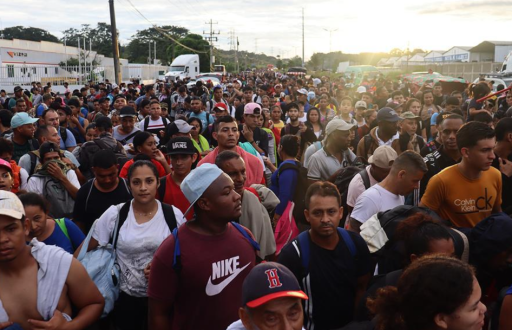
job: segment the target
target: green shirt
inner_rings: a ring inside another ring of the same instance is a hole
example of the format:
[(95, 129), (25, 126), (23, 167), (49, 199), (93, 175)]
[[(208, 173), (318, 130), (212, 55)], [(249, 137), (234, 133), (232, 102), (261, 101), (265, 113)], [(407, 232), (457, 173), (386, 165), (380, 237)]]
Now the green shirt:
[(17, 163), (18, 163), (20, 158), (25, 154), (26, 154), (32, 150), (33, 150), (31, 145), (30, 142), (26, 142), (24, 145), (20, 145), (12, 141), (14, 146), (13, 154), (12, 159), (13, 160)]

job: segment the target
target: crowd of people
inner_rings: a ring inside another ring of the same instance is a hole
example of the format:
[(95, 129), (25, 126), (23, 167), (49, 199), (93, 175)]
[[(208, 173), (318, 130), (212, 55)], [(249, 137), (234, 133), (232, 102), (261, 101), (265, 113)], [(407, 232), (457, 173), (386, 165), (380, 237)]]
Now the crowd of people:
[(457, 90), (446, 90), (441, 82), (427, 81), (420, 85), (398, 78), (364, 76), (357, 85), (353, 77), (290, 76), (261, 69), (250, 74), (228, 75), (219, 84), (210, 80), (117, 84), (107, 81), (72, 90), (65, 84), (65, 94), (53, 93), (51, 84), (33, 83), (29, 90), (16, 85), (13, 97), (0, 92), (0, 329), (189, 329), (242, 330), (271, 329), (314, 330), (366, 329), (389, 330), (475, 329), (512, 330), (512, 95), (511, 90), (492, 96), (490, 83), (484, 80)]

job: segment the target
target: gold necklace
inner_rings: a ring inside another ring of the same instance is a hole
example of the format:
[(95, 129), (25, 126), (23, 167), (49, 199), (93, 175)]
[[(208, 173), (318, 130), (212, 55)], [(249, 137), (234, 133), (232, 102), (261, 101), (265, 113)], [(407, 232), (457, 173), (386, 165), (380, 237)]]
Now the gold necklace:
[[(133, 210), (134, 212), (134, 214), (141, 216), (150, 216), (157, 210), (152, 211), (147, 213), (135, 212), (135, 210)], [(157, 204), (157, 208), (158, 210), (158, 206)]]

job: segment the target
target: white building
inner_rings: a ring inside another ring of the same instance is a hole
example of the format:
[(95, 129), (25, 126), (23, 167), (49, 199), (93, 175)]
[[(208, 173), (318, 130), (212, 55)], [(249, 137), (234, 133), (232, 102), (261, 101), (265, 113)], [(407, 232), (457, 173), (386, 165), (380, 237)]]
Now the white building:
[(445, 51), (441, 50), (432, 50), (424, 56), (425, 61), (428, 62), (442, 62), (442, 58), (443, 54)]
[(498, 62), (503, 62), (505, 58), (512, 50), (512, 41), (483, 41), (483, 42), (470, 49), (471, 54), (469, 59), (473, 62), (481, 62), (485, 61)]
[(443, 54), (443, 58), (442, 62), (469, 62), (470, 58), (470, 51), (471, 47), (461, 46), (454, 46), (444, 53)]
[[(95, 73), (107, 71), (97, 67), (113, 67), (113, 59), (100, 54), (93, 50), (89, 52), (89, 45), (85, 44), (87, 49), (79, 51), (78, 47), (70, 46), (63, 45), (65, 44), (42, 41), (38, 42), (16, 39), (10, 40), (0, 39), (0, 85), (4, 86), (21, 85), (29, 85), (33, 81), (38, 81), (42, 83), (50, 82), (60, 84), (64, 79), (72, 85), (76, 84), (78, 79), (80, 70), (77, 66), (64, 68), (59, 65), (72, 58), (77, 59), (80, 53), (81, 57), (83, 78), (97, 77)], [(120, 59), (121, 65), (128, 65), (128, 60)], [(94, 61), (98, 64), (93, 68), (90, 63)], [(88, 66), (83, 66), (86, 61)]]

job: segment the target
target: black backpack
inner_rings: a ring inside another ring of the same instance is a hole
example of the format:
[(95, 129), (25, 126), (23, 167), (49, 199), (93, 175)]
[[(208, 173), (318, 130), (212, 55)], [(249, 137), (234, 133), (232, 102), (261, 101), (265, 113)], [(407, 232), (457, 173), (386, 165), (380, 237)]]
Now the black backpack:
[[(114, 152), (119, 168), (122, 168), (127, 161), (129, 161), (129, 159), (126, 154), (121, 144), (116, 140), (117, 143), (115, 148), (112, 150), (110, 146), (108, 146), (101, 138), (99, 139), (93, 139), (94, 144), (100, 148), (100, 150), (103, 150), (110, 149)], [(91, 147), (86, 149), (91, 150)], [(92, 154), (90, 158), (92, 161)]]
[(65, 127), (59, 126), (60, 136), (65, 146), (65, 143), (67, 139), (68, 135), (67, 134), (67, 129)]
[(339, 226), (344, 226), (348, 214), (347, 209), (347, 198), (349, 185), (355, 175), (360, 174), (363, 180), (364, 185), (366, 190), (371, 186), (368, 172), (366, 170), (366, 165), (361, 163), (356, 163), (353, 165), (339, 170), (334, 183), (337, 187), (341, 195), (342, 199), (342, 205), (344, 210), (342, 218)]
[(294, 204), (293, 215), (297, 224), (309, 225), (304, 215), (305, 205), (305, 198), (306, 192), (309, 187), (310, 183), (307, 176), (308, 170), (304, 167), (297, 160), (293, 163), (285, 163), (280, 166), (278, 170), (277, 178), (277, 182), (279, 182), (279, 177), (281, 173), (285, 170), (290, 169), (297, 171), (298, 179), (293, 199)]
[[(149, 124), (150, 120), (150, 116), (147, 116), (144, 120), (143, 131), (147, 131), (148, 129)], [(164, 129), (163, 129), (165, 132), (165, 128), (170, 124), (170, 122), (167, 118), (163, 117), (160, 118), (162, 118), (162, 122), (164, 126)]]
[[(126, 220), (128, 215), (131, 203), (131, 199), (123, 205), (120, 210), (119, 215), (119, 222), (117, 228), (117, 232), (115, 236), (115, 241), (113, 233), (110, 239), (110, 242), (115, 249), (118, 239), (120, 230), (122, 226)], [(164, 215), (165, 222), (166, 222), (171, 232), (171, 234), (176, 227), (177, 229), (177, 223), (173, 208), (169, 204), (161, 203), (162, 210)]]
[[(390, 210), (378, 213), (377, 216), (381, 227), (384, 231), (389, 240), (385, 244), (382, 248), (372, 254), (378, 264), (378, 274), (386, 274), (404, 267), (405, 254), (402, 242), (398, 242), (394, 237), (397, 226), (404, 220), (413, 215), (419, 213), (423, 213), (430, 216), (437, 221), (441, 221), (438, 215), (430, 209), (416, 206), (406, 205), (400, 205)], [(366, 240), (367, 240), (365, 235), (360, 235)], [(456, 243), (456, 238), (454, 238), (454, 243)]]

